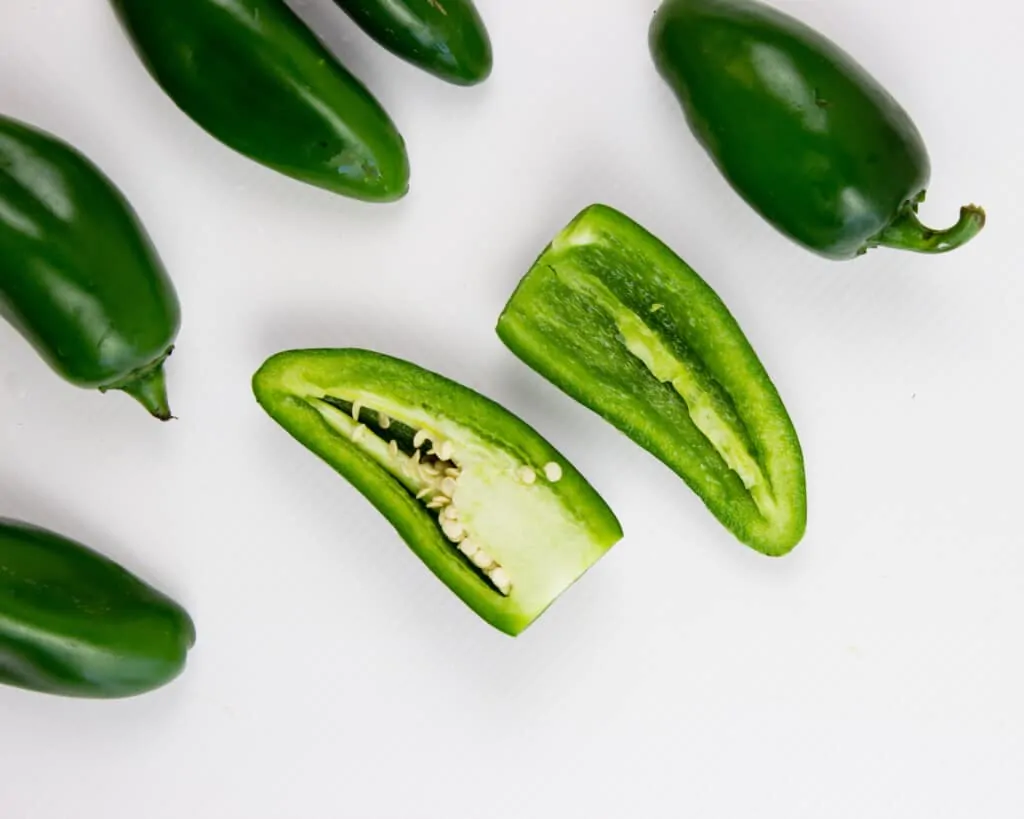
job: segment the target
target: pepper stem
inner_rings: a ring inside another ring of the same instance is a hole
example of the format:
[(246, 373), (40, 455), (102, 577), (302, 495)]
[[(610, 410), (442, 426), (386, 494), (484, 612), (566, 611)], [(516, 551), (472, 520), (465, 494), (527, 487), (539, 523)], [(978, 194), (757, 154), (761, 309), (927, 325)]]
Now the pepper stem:
[(117, 385), (108, 388), (122, 391), (133, 397), (147, 409), (151, 415), (162, 421), (168, 421), (174, 417), (171, 413), (167, 394), (163, 366), (166, 355), (154, 365), (135, 374), (130, 378)]
[(975, 237), (985, 227), (986, 217), (985, 211), (979, 206), (971, 205), (961, 208), (960, 219), (955, 225), (945, 230), (937, 230), (929, 228), (922, 224), (917, 217), (917, 204), (907, 204), (893, 222), (873, 240), (872, 245), (881, 246), (923, 253), (944, 253), (957, 249)]

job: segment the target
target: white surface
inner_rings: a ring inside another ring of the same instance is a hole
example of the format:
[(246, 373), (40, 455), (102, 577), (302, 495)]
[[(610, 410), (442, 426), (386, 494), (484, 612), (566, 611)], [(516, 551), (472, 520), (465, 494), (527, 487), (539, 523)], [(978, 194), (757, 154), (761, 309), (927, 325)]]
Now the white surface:
[[(473, 91), (449, 87), (392, 58), (360, 34), (325, 0), (301, 8), (392, 112), (411, 146), (413, 191), (401, 205), (378, 207), (347, 201), (263, 170), (205, 136), (151, 84), (101, 0), (0, 2), (0, 111), (48, 128), (82, 148), (118, 182), (141, 213), (179, 287), (186, 320), (168, 375), (178, 422), (161, 427), (128, 399), (76, 390), (54, 377), (9, 327), (0, 325), (0, 513), (50, 526), (102, 549), (181, 599), (195, 616), (200, 638), (185, 676), (147, 698), (109, 703), (66, 701), (0, 688), (0, 815), (5, 819), (125, 818), (568, 819), (579, 817), (818, 819), (996, 818), (1024, 816), (1024, 717), (1021, 360), (1024, 345), (1021, 239), (1020, 4), (995, 0), (840, 0), (779, 3), (843, 42), (904, 102), (928, 139), (935, 172), (924, 219), (944, 227), (969, 200), (988, 207), (990, 227), (971, 247), (937, 259), (882, 251), (845, 266), (818, 259), (778, 236), (730, 192), (693, 141), (646, 53), (646, 30), (656, 0), (480, 0), (498, 56), (492, 81)], [(624, 209), (679, 250), (731, 306), (779, 386), (806, 448), (810, 510), (807, 538), (791, 557), (773, 562), (737, 544), (668, 470), (518, 363), (492, 332), (506, 297), (542, 247), (579, 209), (596, 200)], [(592, 480), (620, 516), (628, 537), (518, 641), (493, 632), (435, 580), (364, 500), (262, 414), (250, 394), (249, 377), (266, 356), (283, 348), (362, 345), (416, 360), (489, 394), (539, 427)]]

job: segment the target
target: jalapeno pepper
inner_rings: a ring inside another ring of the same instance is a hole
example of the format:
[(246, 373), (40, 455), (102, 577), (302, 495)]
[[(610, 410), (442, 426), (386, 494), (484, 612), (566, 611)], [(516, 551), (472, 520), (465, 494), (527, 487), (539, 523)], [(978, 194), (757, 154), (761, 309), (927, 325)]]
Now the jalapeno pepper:
[(527, 628), (554, 600), (621, 538), (621, 529), (611, 510), (571, 464), (533, 429), (501, 407), (468, 388), (407, 362), (363, 350), (313, 350), (284, 352), (270, 358), (254, 376), (254, 394), (270, 416), (359, 490), (388, 520), (427, 567), (484, 620), (513, 636)]
[(409, 168), (404, 142), (388, 115), (365, 87), (346, 70), (282, 0), (111, 0), (124, 28), (151, 74), (174, 102), (202, 128), (234, 150), (281, 173), (340, 194), (369, 201), (391, 201), (402, 197), (408, 189)]
[(449, 82), (460, 85), (472, 85), (482, 82), (490, 75), (493, 61), (490, 40), (484, 24), (472, 0), (334, 0), (374, 40), (399, 57)]
[(693, 132), (730, 184), (759, 213), (785, 235), (823, 256), (844, 261), (879, 246), (929, 253), (951, 251), (973, 238), (984, 227), (985, 211), (973, 205), (962, 208), (959, 221), (946, 231), (924, 227), (916, 216), (930, 178), (930, 164), (924, 141), (908, 114), (872, 76), (837, 45), (798, 20), (755, 0), (665, 0), (650, 29), (650, 46), (658, 70), (679, 98)]
[(142, 403), (156, 418), (170, 419), (162, 365), (171, 351), (180, 325), (180, 310), (174, 288), (141, 222), (122, 194), (100, 170), (74, 148), (45, 132), (0, 116), (0, 314), (12, 323), (59, 375), (79, 387), (126, 391)]
[(744, 543), (770, 556), (785, 555), (799, 542), (805, 530), (806, 501), (803, 459), (798, 437), (774, 385), (732, 315), (710, 287), (668, 247), (622, 213), (597, 204), (583, 211), (547, 248), (521, 282), (498, 321), (497, 334), (518, 357), (573, 398), (595, 411), (676, 472), (702, 499), (714, 515)]
[(90, 698), (119, 698), (137, 695), (167, 684), (181, 673), (196, 636), (192, 620), (180, 606), (115, 563), (88, 548), (61, 535), (24, 523), (0, 518), (0, 683), (55, 695)]

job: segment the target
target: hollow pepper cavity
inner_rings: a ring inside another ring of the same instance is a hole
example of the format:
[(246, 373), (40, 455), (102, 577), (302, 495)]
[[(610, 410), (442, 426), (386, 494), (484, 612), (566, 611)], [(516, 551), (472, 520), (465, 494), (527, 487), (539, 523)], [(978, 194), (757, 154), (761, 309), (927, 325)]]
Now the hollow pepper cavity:
[(947, 230), (924, 227), (916, 216), (930, 180), (930, 162), (923, 138), (905, 110), (862, 66), (830, 40), (798, 20), (756, 0), (665, 0), (650, 28), (650, 47), (658, 70), (681, 102), (691, 129), (733, 188), (774, 227), (800, 244), (828, 258), (846, 261), (878, 246), (938, 254), (958, 248), (974, 237), (985, 225), (985, 212), (975, 205), (962, 207), (959, 221)]
[(491, 43), (483, 21), (472, 0), (334, 0), (372, 39), (394, 54), (440, 78), (458, 85), (473, 85), (484, 81), (491, 73), (493, 62)]
[(701, 498), (714, 515), (744, 543), (770, 556), (786, 555), (802, 538), (806, 522), (806, 493), (802, 452), (796, 431), (774, 385), (736, 321), (709, 285), (669, 248), (631, 219), (609, 207), (596, 205), (584, 210), (556, 237), (521, 282), (498, 321), (497, 333), (507, 346), (527, 364), (578, 401), (602, 416), (678, 474)]
[(468, 388), (407, 362), (362, 349), (285, 351), (269, 359), (254, 376), (253, 388), (260, 405), (293, 437), (325, 461), (361, 492), (388, 520), (426, 566), (485, 621), (511, 636), (521, 633), (622, 536), (620, 525), (608, 506), (571, 464), (533, 429), (500, 406)]
[(346, 196), (368, 201), (391, 202), (408, 192), (409, 166), (404, 141), (389, 116), (366, 88), (334, 56), (282, 0), (110, 0), (146, 68), (176, 105), (211, 135), (238, 152), (283, 174)]
[(22, 522), (0, 519), (0, 683), (60, 696), (87, 698), (120, 698), (138, 695), (165, 685), (181, 674), (196, 636), (193, 621), (180, 606), (115, 563), (83, 545), (52, 532)]
[(84, 388), (124, 391), (138, 400), (154, 416), (164, 421), (171, 417), (162, 365), (172, 350), (180, 325), (180, 309), (175, 290), (140, 220), (122, 193), (96, 166), (70, 145), (27, 124), (0, 116), (0, 313), (30, 342), (48, 364), (68, 382)]

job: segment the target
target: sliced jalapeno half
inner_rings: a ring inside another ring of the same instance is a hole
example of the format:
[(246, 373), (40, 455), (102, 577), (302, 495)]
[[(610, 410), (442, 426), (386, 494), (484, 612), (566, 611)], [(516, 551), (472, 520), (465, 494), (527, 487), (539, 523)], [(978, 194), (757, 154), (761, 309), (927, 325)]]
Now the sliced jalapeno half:
[(667, 246), (623, 214), (598, 204), (583, 211), (547, 248), (517, 288), (499, 320), (497, 332), (506, 345), (527, 364), (578, 401), (591, 408), (676, 472), (701, 498), (718, 519), (744, 543), (765, 554), (777, 556), (789, 552), (803, 537), (807, 517), (803, 460), (797, 434), (774, 385), (734, 318), (710, 286)]
[(599, 495), (559, 452), (523, 421), (476, 392), (408, 362), (362, 349), (288, 351), (271, 357), (254, 376), (254, 393), (265, 410), (298, 441), (325, 461), (361, 492), (390, 522), (431, 571), (487, 622), (511, 636), (520, 633), (623, 536), (617, 519)]

